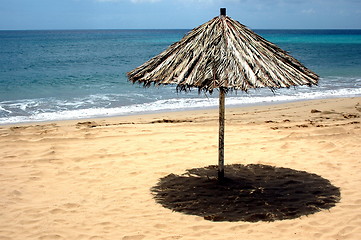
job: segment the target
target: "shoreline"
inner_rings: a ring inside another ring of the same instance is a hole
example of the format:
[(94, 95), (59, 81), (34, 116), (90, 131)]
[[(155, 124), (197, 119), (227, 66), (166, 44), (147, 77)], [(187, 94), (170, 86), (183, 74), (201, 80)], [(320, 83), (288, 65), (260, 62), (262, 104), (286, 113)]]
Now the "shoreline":
[[(99, 120), (101, 121), (123, 119), (134, 119), (158, 117), (176, 115), (174, 116), (189, 114), (194, 114), (208, 112), (218, 112), (218, 106), (214, 106), (212, 107), (208, 107), (192, 109), (182, 109), (170, 110), (151, 112), (147, 112), (137, 113), (125, 115), (111, 116), (107, 116), (91, 117), (70, 119), (56, 120), (32, 121), (26, 122), (12, 123), (0, 124), (0, 127), (14, 126), (39, 125), (47, 124), (52, 123), (56, 123), (69, 122), (67, 123), (77, 122), (94, 121)], [(270, 102), (266, 102), (250, 104), (246, 104), (243, 106), (234, 105), (228, 106), (226, 104), (226, 115), (228, 110), (233, 109), (243, 110), (242, 109), (246, 111), (254, 108), (258, 108), (274, 106), (291, 104), (296, 103), (308, 102), (329, 101), (340, 99), (348, 99), (361, 98), (361, 97), (336, 97), (332, 98), (325, 98), (317, 99), (284, 101)]]
[[(80, 239), (84, 240), (141, 239), (212, 239), (219, 240), (230, 239), (287, 240), (291, 239), (346, 240), (357, 240), (361, 233), (361, 188), (360, 182), (361, 160), (361, 98), (338, 98), (305, 101), (273, 105), (238, 108), (226, 108), (225, 143), (225, 165), (266, 166), (295, 170), (311, 176), (320, 176), (340, 191), (340, 199), (333, 207), (295, 218), (270, 222), (229, 221), (213, 222), (212, 218), (178, 212), (164, 207), (155, 200), (152, 190), (165, 176), (181, 175), (188, 170), (217, 164), (218, 150), (218, 109), (95, 119), (89, 119), (0, 126), (0, 189), (1, 199), (0, 239)], [(288, 179), (287, 174), (282, 177), (284, 186), (292, 190), (294, 179)], [(303, 204), (304, 198), (296, 197), (289, 200)], [(322, 186), (309, 194), (316, 195), (324, 190)], [(309, 179), (302, 184), (315, 186)]]

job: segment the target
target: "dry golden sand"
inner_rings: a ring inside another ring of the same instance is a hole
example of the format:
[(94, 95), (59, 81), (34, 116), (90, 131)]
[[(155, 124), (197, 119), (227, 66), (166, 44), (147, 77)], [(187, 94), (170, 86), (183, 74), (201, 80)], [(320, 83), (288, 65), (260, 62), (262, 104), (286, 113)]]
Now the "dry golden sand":
[(187, 169), (217, 164), (218, 112), (213, 110), (101, 119), (7, 126), (0, 126), (0, 239), (77, 239), (223, 239), (275, 239), (279, 240), (300, 239), (361, 239), (361, 98), (346, 98), (299, 102), (270, 106), (226, 109), (225, 164), (263, 164), (294, 169), (317, 174), (328, 180), (341, 191), (341, 200), (333, 208), (291, 220), (268, 222), (211, 222), (201, 217), (174, 212), (156, 203), (150, 190), (163, 177), (171, 173), (181, 174)]

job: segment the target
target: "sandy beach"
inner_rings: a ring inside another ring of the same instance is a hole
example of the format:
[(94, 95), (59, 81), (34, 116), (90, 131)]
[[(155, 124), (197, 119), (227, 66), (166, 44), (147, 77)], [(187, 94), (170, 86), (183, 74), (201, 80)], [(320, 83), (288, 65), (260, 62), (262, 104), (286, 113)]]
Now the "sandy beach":
[(60, 239), (72, 240), (125, 239), (129, 240), (144, 239), (268, 239), (286, 240), (306, 239), (329, 240), (360, 239), (361, 232), (361, 98), (340, 98), (308, 101), (283, 104), (226, 109), (225, 154), (225, 164), (259, 164), (291, 169), (319, 175), (341, 191), (339, 202), (329, 209), (287, 220), (265, 221), (225, 221), (215, 222), (200, 216), (185, 214), (166, 208), (156, 202), (151, 189), (164, 177), (170, 174), (182, 174), (188, 169), (218, 164), (218, 110), (164, 113), (138, 116), (0, 126), (0, 239), (37, 239), (41, 240)]

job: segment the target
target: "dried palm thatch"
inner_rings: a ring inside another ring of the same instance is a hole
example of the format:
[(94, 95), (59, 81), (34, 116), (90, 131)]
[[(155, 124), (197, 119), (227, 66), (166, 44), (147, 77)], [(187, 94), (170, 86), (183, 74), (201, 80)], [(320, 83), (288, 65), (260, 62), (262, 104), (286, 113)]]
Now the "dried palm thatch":
[(190, 88), (197, 88), (201, 91), (212, 93), (215, 88), (220, 90), (219, 113), (219, 162), (218, 177), (221, 181), (224, 177), (224, 137), (225, 93), (229, 90), (240, 90), (245, 91), (249, 89), (267, 87), (272, 89), (303, 85), (316, 85), (318, 81), (318, 76), (303, 65), (285, 51), (255, 33), (240, 23), (226, 16), (225, 9), (221, 7), (221, 15), (194, 29), (180, 41), (173, 44), (166, 50), (128, 73), (128, 79), (134, 83), (138, 82), (147, 87), (153, 83), (157, 85), (177, 84), (177, 89), (185, 91)]
[(152, 83), (156, 85), (177, 84), (177, 89), (184, 90), (195, 87), (203, 91), (211, 92), (216, 88), (220, 88), (246, 91), (252, 88), (268, 87), (272, 89), (302, 85), (317, 85), (318, 76), (309, 70), (285, 51), (255, 33), (240, 23), (226, 16), (221, 15), (194, 29), (182, 39), (172, 45), (165, 51), (128, 73), (129, 81), (141, 83), (149, 87)]

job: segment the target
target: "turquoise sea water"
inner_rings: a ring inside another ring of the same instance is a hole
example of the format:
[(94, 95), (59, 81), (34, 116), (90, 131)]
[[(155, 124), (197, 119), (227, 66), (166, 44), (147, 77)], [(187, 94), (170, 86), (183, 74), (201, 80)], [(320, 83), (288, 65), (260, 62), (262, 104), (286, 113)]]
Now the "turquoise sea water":
[[(0, 31), (0, 124), (40, 121), (71, 119), (137, 114), (160, 111), (172, 111), (176, 110), (217, 107), (217, 92), (210, 96), (202, 94), (198, 95), (198, 90), (186, 93), (177, 93), (175, 86), (170, 86), (145, 89), (141, 86), (130, 84), (127, 79), (126, 73), (164, 50), (171, 44), (181, 39), (189, 30), (71, 30), (67, 31)], [(294, 89), (281, 89), (273, 93), (267, 89), (260, 89), (244, 93), (240, 92), (228, 94), (225, 104), (237, 106), (266, 103), (335, 97), (361, 96), (361, 30), (254, 30), (268, 40), (275, 43), (295, 57), (321, 77), (319, 87), (298, 87)]]

